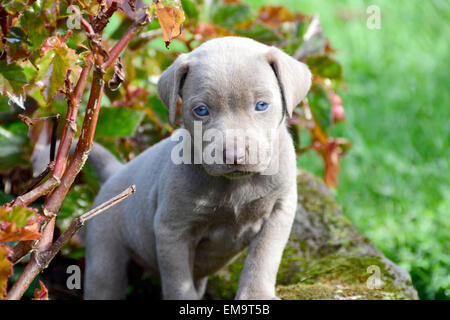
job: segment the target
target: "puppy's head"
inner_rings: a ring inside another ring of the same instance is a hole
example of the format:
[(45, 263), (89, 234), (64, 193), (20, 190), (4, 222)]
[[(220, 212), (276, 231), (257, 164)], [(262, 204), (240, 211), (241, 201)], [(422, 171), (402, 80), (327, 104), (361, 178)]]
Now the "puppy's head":
[(200, 143), (192, 139), (194, 151), (201, 155), (204, 168), (210, 175), (221, 175), (231, 178), (241, 177), (254, 173), (262, 173), (275, 161), (278, 154), (278, 142), (285, 115), (291, 116), (293, 110), (304, 98), (311, 85), (311, 74), (307, 66), (289, 56), (277, 48), (267, 46), (247, 38), (226, 37), (209, 41), (188, 54), (182, 54), (162, 75), (158, 84), (158, 93), (162, 101), (168, 107), (171, 124), (175, 122), (177, 103), (179, 96), (182, 101), (182, 116), (185, 128), (190, 132), (192, 137), (202, 135)]

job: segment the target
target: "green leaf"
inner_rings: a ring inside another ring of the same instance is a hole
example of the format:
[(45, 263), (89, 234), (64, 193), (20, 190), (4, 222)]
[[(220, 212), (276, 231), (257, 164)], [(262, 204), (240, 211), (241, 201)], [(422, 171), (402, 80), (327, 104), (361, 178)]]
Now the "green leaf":
[(336, 80), (342, 80), (342, 68), (340, 64), (335, 60), (328, 56), (316, 56), (312, 57), (306, 58), (306, 62), (310, 68), (312, 73), (321, 77)]
[(326, 92), (320, 85), (314, 84), (308, 94), (308, 100), (310, 107), (311, 111), (316, 122), (323, 130), (325, 130), (330, 126), (331, 122), (331, 110), (332, 104), (328, 97)]
[(27, 35), (22, 28), (14, 26), (15, 27), (11, 27), (8, 31), (8, 36), (4, 38), (7, 42), (11, 43), (28, 42)]
[(27, 35), (24, 30), (20, 27), (14, 26), (9, 29), (7, 36), (3, 39), (5, 39), (5, 47), (7, 55), (7, 60), (6, 58), (7, 63), (11, 63), (17, 61), (21, 61), (27, 59), (30, 54), (29, 46), (30, 42)]
[(6, 0), (3, 2), (2, 0), (2, 5), (6, 10), (9, 14), (14, 14), (21, 11), (25, 10), (27, 6), (27, 2), (29, 1), (23, 0)]
[(199, 11), (196, 4), (193, 1), (189, 0), (181, 0), (181, 2), (183, 10), (185, 13), (187, 21), (191, 21), (195, 24), (193, 25), (197, 24), (199, 16)]
[[(8, 65), (5, 60), (0, 60), (0, 81), (3, 77), (7, 81), (12, 88), (15, 93), (22, 93), (22, 89), (24, 85), (28, 82), (27, 78), (22, 67), (15, 63), (10, 64)], [(0, 90), (2, 90), (1, 86)]]
[(157, 95), (153, 95), (149, 97), (148, 101), (148, 105), (158, 116), (162, 121), (168, 123), (169, 112), (168, 110), (163, 104), (160, 100)]
[(58, 89), (63, 88), (66, 70), (68, 69), (69, 65), (68, 53), (68, 49), (63, 47), (59, 47), (54, 49), (49, 50), (40, 61), (39, 65), (39, 69), (37, 77), (37, 81), (42, 81), (43, 87), (41, 91), (43, 96), (47, 103), (51, 101), (56, 94)]
[[(92, 190), (88, 185), (75, 185), (67, 194), (61, 207), (58, 214), (57, 221), (57, 225), (59, 229), (63, 232), (68, 228), (73, 219), (88, 211), (94, 200), (95, 194)], [(83, 171), (84, 174), (84, 168)]]
[(28, 10), (23, 13), (20, 22), (20, 24), (28, 30), (28, 34), (30, 45), (30, 49), (33, 50), (38, 49), (47, 36), (47, 31), (45, 28), (45, 20), (43, 19), (40, 10), (39, 12)]
[(116, 108), (103, 108), (100, 110), (98, 122), (95, 134), (95, 137), (128, 137), (133, 135), (144, 115), (143, 112), (123, 107), (118, 107)]
[(213, 23), (221, 26), (227, 28), (233, 27), (238, 24), (248, 20), (251, 18), (251, 14), (250, 9), (248, 5), (234, 4), (222, 6), (215, 6), (212, 10), (212, 19)]

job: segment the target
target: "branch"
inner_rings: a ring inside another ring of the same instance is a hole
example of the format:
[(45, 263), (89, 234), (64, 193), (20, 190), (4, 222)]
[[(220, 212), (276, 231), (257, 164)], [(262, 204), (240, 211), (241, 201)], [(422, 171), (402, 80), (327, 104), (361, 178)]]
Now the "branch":
[(49, 249), (46, 254), (50, 257), (47, 263), (52, 259), (61, 248), (85, 223), (87, 221), (98, 215), (104, 211), (115, 205), (128, 197), (132, 194), (136, 192), (136, 185), (132, 185), (121, 193), (100, 205), (93, 209), (85, 213), (79, 217), (73, 220), (66, 231), (55, 241)]
[(43, 207), (44, 214), (47, 216), (55, 216), (72, 184), (87, 159), (93, 143), (93, 139), (98, 117), (104, 85), (103, 74), (98, 68), (94, 74), (93, 82), (84, 120), (79, 140), (76, 148), (69, 165), (62, 178), (61, 183), (47, 198)]
[(114, 13), (117, 9), (117, 2), (113, 2), (109, 8), (101, 11), (92, 20), (92, 26), (95, 32), (98, 33), (102, 32), (103, 30), (109, 22), (109, 20)]
[(54, 168), (55, 163), (53, 162), (55, 161), (51, 161), (47, 166), (45, 170), (39, 174), (40, 175), (35, 178), (32, 178), (29, 187), (28, 186), (25, 193), (29, 192), (30, 191), (36, 187)]
[(37, 241), (38, 240), (28, 240), (24, 241), (20, 241), (17, 245), (13, 247), (12, 253), (9, 259), (11, 263), (15, 264), (21, 260), (26, 254), (32, 250), (34, 245)]
[(50, 178), (38, 186), (34, 189), (16, 198), (13, 202), (13, 204), (17, 204), (20, 205), (25, 206), (33, 202), (42, 196), (47, 194), (51, 191), (58, 185), (60, 184), (60, 179), (55, 176), (51, 176)]
[[(75, 99), (68, 99), (69, 105), (66, 120), (70, 117), (70, 119), (65, 125), (61, 142), (52, 177), (39, 187), (44, 186), (46, 182), (52, 180), (58, 179), (56, 183), (52, 184), (52, 189), (55, 188), (47, 197), (42, 208), (44, 215), (50, 218), (44, 227), (42, 233), (42, 237), (39, 241), (37, 250), (31, 255), (31, 259), (20, 276), (18, 282), (13, 286), (14, 291), (8, 295), (13, 299), (20, 299), (26, 289), (34, 278), (44, 267), (39, 259), (39, 254), (49, 249), (52, 245), (52, 241), (56, 216), (65, 197), (76, 177), (84, 165), (92, 148), (94, 135), (101, 103), (104, 86), (103, 76), (106, 69), (113, 64), (115, 60), (132, 39), (141, 27), (149, 21), (148, 13), (146, 9), (137, 20), (131, 25), (127, 31), (108, 54), (104, 54), (104, 50), (101, 45), (101, 36), (89, 34), (91, 30), (88, 24), (82, 25), (88, 29), (88, 38), (90, 41), (95, 61), (95, 69), (85, 116), (80, 137), (77, 144), (76, 149), (66, 170), (64, 170), (67, 160), (68, 153), (75, 130), (70, 134), (69, 133), (72, 127), (68, 123), (73, 121), (75, 123), (77, 108), (79, 101), (72, 101)], [(67, 138), (67, 146), (64, 150), (61, 145)], [(33, 195), (38, 197), (44, 193), (40, 194), (32, 190)], [(77, 86), (82, 80), (84, 76), (80, 76)], [(65, 160), (58, 165), (58, 159)], [(59, 173), (63, 174), (61, 180), (59, 180)], [(107, 62), (103, 61), (103, 57), (107, 57)], [(85, 81), (82, 85), (82, 92), (84, 89)], [(86, 71), (87, 66), (82, 72)], [(82, 97), (80, 93), (78, 97)]]
[(72, 141), (77, 131), (76, 120), (77, 117), (79, 104), (87, 82), (92, 65), (92, 54), (87, 54), (86, 61), (87, 65), (81, 71), (80, 77), (74, 90), (68, 93), (68, 107), (66, 115), (65, 124), (59, 146), (54, 170), (53, 171), (53, 176), (60, 178), (63, 176), (66, 166)]
[[(61, 139), (53, 170), (52, 176), (47, 180), (36, 188), (18, 197), (14, 202), (14, 203), (22, 205), (28, 205), (40, 197), (47, 194), (60, 184), (60, 180), (65, 170), (72, 141), (77, 131), (76, 124), (76, 119), (78, 111), (78, 107), (83, 93), (84, 92), (92, 65), (92, 54), (88, 54), (86, 57), (87, 65), (82, 70), (76, 86), (73, 92), (68, 93), (69, 97), (68, 102), (68, 107), (66, 117)], [(11, 261), (15, 263), (28, 253), (33, 247), (35, 241), (22, 241), (14, 247)]]
[[(86, 114), (83, 125), (80, 138), (75, 151), (71, 159), (70, 164), (61, 180), (61, 184), (51, 194), (44, 205), (44, 214), (48, 216), (56, 215), (63, 200), (78, 173), (82, 169), (92, 147), (94, 135), (104, 87), (103, 74), (106, 69), (112, 64), (122, 51), (128, 44), (141, 27), (148, 22), (148, 14), (146, 10), (129, 28), (127, 31), (117, 43), (110, 51), (108, 55), (107, 61), (103, 63), (101, 54), (96, 54), (96, 68), (94, 74), (90, 95), (86, 110)], [(98, 44), (94, 44), (94, 50)], [(70, 144), (67, 148), (70, 149)]]
[[(50, 247), (43, 250), (39, 250), (33, 253), (29, 264), (27, 265), (22, 273), (7, 294), (7, 300), (17, 300), (21, 298), (37, 274), (47, 267), (50, 262), (60, 250), (65, 243), (83, 226), (85, 222), (125, 199), (136, 191), (135, 185), (131, 185), (120, 194), (102, 204), (79, 217), (73, 220), (69, 227)], [(53, 226), (52, 224), (53, 218), (48, 224)]]
[(36, 188), (18, 197), (13, 203), (25, 206), (33, 202), (42, 196), (47, 194), (60, 184), (67, 162), (70, 148), (73, 138), (76, 133), (76, 119), (80, 100), (85, 88), (92, 65), (92, 61), (91, 60), (92, 54), (87, 56), (87, 66), (83, 68), (74, 91), (71, 95), (71, 99), (68, 100), (68, 108), (66, 116), (66, 122), (63, 130), (60, 144), (54, 166), (52, 176), (47, 180)]
[(136, 34), (142, 26), (152, 21), (153, 17), (152, 15), (150, 18), (146, 9), (145, 12), (141, 13), (141, 16), (137, 18), (121, 38), (116, 44), (109, 52), (109, 56), (105, 63), (104, 63), (102, 67), (104, 71), (113, 64), (115, 60)]

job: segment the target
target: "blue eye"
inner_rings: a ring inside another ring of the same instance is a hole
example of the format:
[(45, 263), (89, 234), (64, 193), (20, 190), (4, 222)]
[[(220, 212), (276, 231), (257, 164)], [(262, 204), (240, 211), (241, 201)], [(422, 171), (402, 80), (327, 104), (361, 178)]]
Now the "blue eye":
[(208, 115), (209, 115), (209, 113), (208, 109), (205, 105), (201, 105), (193, 109), (194, 113), (198, 116), (200, 117), (204, 117)]
[(257, 111), (263, 111), (267, 110), (268, 106), (269, 106), (268, 103), (261, 101), (256, 104), (255, 109)]

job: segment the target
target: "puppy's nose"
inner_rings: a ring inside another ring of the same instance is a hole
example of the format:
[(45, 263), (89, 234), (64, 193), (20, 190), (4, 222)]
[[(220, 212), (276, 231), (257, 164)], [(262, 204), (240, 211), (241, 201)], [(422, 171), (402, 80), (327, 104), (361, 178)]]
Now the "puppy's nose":
[(244, 164), (246, 156), (246, 148), (238, 147), (239, 148), (225, 149), (223, 152), (224, 163), (229, 164)]

